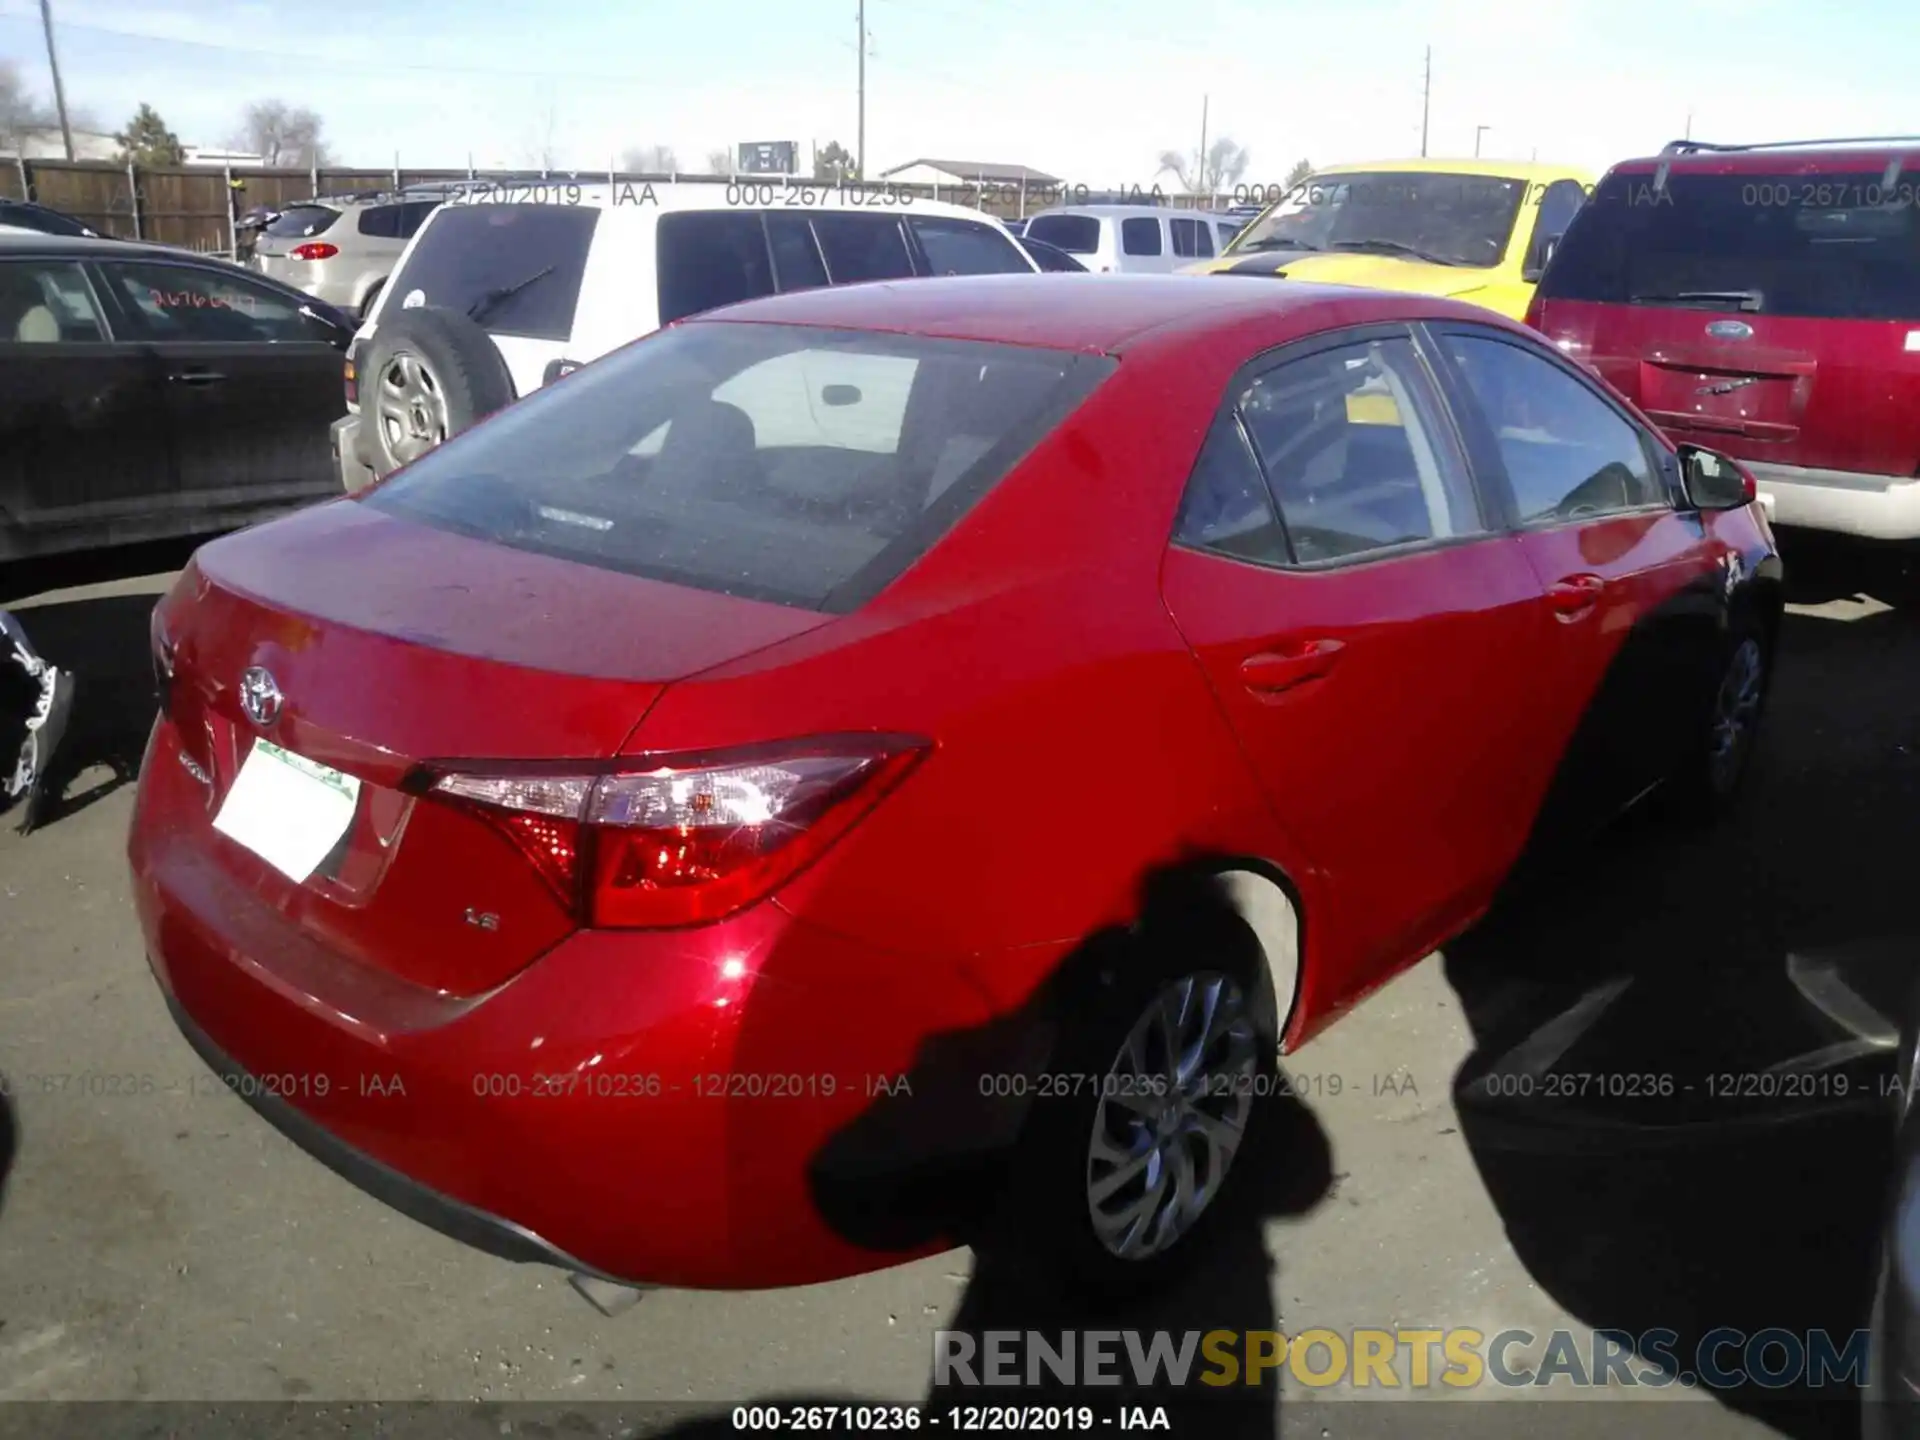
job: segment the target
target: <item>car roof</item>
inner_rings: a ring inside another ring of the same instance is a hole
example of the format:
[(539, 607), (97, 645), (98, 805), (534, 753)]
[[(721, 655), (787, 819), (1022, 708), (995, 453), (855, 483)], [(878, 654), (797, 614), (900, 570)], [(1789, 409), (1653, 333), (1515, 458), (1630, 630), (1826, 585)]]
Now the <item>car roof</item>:
[(641, 218), (667, 211), (790, 208), (796, 213), (849, 211), (903, 215), (933, 215), (1000, 224), (998, 218), (975, 208), (878, 189), (868, 193), (845, 191), (830, 183), (774, 177), (725, 183), (617, 181), (611, 186), (604, 180), (589, 184), (558, 180), (501, 183), (496, 197), (482, 181), (475, 187), (480, 198), (454, 202), (445, 208), (460, 209), (496, 204), (557, 203), (539, 196), (578, 190), (578, 198), (565, 203), (603, 209), (602, 223), (640, 223)]
[(1195, 208), (1158, 205), (1144, 203), (1094, 203), (1057, 206), (1037, 213), (1029, 218), (1037, 219), (1043, 216), (1076, 215), (1095, 217), (1177, 216), (1183, 218), (1198, 218), (1209, 219), (1222, 218), (1222, 212), (1213, 212)]
[(1458, 159), (1422, 157), (1409, 159), (1393, 159), (1368, 162), (1349, 162), (1317, 168), (1311, 178), (1360, 173), (1424, 173), (1477, 176), (1543, 182), (1569, 178), (1585, 181), (1592, 178), (1592, 172), (1583, 167), (1547, 162), (1476, 158)]
[(1746, 148), (1684, 150), (1622, 161), (1611, 167), (1607, 174), (1652, 174), (1665, 165), (1671, 173), (1792, 175), (1801, 173), (1880, 172), (1897, 159), (1903, 162), (1902, 169), (1920, 173), (1920, 144), (1870, 141), (1847, 143), (1812, 143), (1802, 146), (1774, 145)]
[(1463, 302), (1371, 289), (1291, 281), (1269, 276), (1039, 273), (915, 278), (790, 292), (727, 306), (682, 323), (752, 322), (891, 332), (1118, 355), (1149, 334), (1175, 332), (1199, 343), (1253, 321), (1274, 332), (1267, 344), (1337, 326), (1416, 318), (1456, 319), (1520, 329), (1486, 309)]
[(71, 254), (77, 258), (88, 256), (104, 257), (138, 254), (159, 256), (174, 260), (191, 259), (214, 261), (219, 258), (156, 243), (121, 240), (104, 237), (57, 236), (39, 232), (0, 232), (0, 242), (6, 249), (16, 251), (30, 248), (50, 253)]

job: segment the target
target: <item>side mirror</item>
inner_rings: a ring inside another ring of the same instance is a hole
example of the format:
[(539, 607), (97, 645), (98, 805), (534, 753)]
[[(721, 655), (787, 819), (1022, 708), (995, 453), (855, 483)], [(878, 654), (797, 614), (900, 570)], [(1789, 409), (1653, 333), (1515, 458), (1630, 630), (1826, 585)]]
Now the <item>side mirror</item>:
[(581, 362), (563, 358), (558, 358), (548, 363), (543, 372), (542, 385), (549, 385), (581, 368)]
[(1690, 444), (1678, 446), (1684, 486), (1689, 502), (1699, 511), (1722, 511), (1739, 509), (1757, 500), (1757, 483), (1752, 473), (1738, 461), (1714, 451)]
[(1523, 269), (1522, 278), (1525, 283), (1539, 283), (1557, 247), (1561, 237), (1557, 235), (1548, 235), (1537, 244), (1535, 254)]

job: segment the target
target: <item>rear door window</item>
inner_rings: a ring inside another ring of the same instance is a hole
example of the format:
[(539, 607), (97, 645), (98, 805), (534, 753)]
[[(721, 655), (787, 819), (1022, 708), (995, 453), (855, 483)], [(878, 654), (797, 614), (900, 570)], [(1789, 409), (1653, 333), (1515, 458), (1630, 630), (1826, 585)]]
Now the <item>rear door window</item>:
[(331, 342), (332, 329), (304, 311), (298, 298), (256, 283), (240, 274), (197, 267), (145, 261), (104, 263), (101, 268), (109, 283), (151, 338), (159, 341), (273, 343)]
[(766, 229), (775, 267), (775, 281), (782, 292), (826, 286), (829, 281), (820, 251), (807, 216), (788, 213), (773, 213), (766, 216)]
[(1214, 253), (1210, 224), (1201, 220), (1174, 218), (1169, 220), (1174, 255), (1178, 257), (1189, 258), (1210, 258)]
[(925, 256), (930, 273), (937, 276), (1000, 273), (1030, 273), (1031, 267), (1012, 241), (1004, 234), (988, 225), (950, 217), (909, 217), (908, 223)]
[(0, 342), (27, 344), (100, 343), (109, 338), (91, 290), (79, 265), (44, 259), (0, 260)]
[(915, 273), (899, 222), (895, 217), (847, 213), (814, 215), (813, 223), (832, 284), (908, 278)]
[(1542, 298), (1666, 308), (1691, 308), (1832, 319), (1920, 320), (1920, 213), (1915, 207), (1916, 183), (1907, 180), (1882, 195), (1878, 171), (1851, 174), (1713, 175), (1670, 172), (1662, 187), (1651, 173), (1610, 175), (1576, 215), (1541, 284)]
[(1081, 215), (1052, 215), (1044, 214), (1031, 220), (1025, 232), (1027, 236), (1054, 246), (1071, 254), (1088, 255), (1097, 253), (1100, 245), (1100, 222), (1096, 217)]
[(1131, 256), (1160, 256), (1163, 252), (1163, 246), (1160, 220), (1156, 217), (1133, 217), (1122, 221), (1122, 248), (1124, 253)]
[(661, 325), (717, 307), (772, 294), (776, 287), (762, 216), (757, 212), (723, 211), (687, 211), (662, 215), (657, 222), (659, 317)]
[(1115, 366), (1108, 357), (1012, 346), (781, 325), (698, 322), (651, 337), (526, 398), (491, 421), (479, 446), (466, 433), (437, 448), (361, 502), (496, 543), (714, 591), (841, 614), (858, 607), (931, 547)]
[(528, 204), (441, 205), (419, 232), (411, 254), (388, 286), (402, 304), (441, 306), (471, 313), (491, 296), (478, 321), (491, 334), (557, 341), (569, 339), (593, 235), (601, 213), (599, 207)]
[(317, 236), (329, 229), (340, 216), (340, 212), (329, 207), (316, 205), (296, 205), (285, 210), (263, 228), (262, 234), (276, 238), (305, 239)]

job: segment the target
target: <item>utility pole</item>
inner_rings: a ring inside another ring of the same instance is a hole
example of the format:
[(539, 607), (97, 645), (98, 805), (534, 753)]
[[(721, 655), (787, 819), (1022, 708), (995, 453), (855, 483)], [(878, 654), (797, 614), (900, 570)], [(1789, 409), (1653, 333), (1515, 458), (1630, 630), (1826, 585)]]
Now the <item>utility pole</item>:
[(1690, 139), (1691, 135), (1691, 125), (1693, 117), (1693, 112), (1690, 108), (1686, 116), (1685, 128), (1683, 138)]
[(866, 49), (865, 0), (858, 0), (857, 20), (858, 30), (858, 110), (855, 164), (855, 176), (864, 182), (865, 140), (865, 67)]
[(1199, 149), (1197, 153), (1197, 165), (1194, 185), (1197, 191), (1207, 191), (1209, 187), (1207, 175), (1207, 144), (1209, 96), (1203, 94), (1203, 107)]
[(1485, 125), (1477, 125), (1475, 129), (1474, 158), (1479, 158), (1481, 154), (1481, 136), (1492, 127)]
[(45, 36), (48, 60), (63, 139), (65, 158), (71, 163), (75, 158), (74, 149), (62, 82), (58, 64), (50, 6), (50, 0), (40, 0), (40, 8)]
[(1431, 87), (1431, 46), (1427, 46), (1425, 54), (1425, 74), (1423, 91), (1421, 158), (1426, 158), (1428, 154), (1428, 145)]

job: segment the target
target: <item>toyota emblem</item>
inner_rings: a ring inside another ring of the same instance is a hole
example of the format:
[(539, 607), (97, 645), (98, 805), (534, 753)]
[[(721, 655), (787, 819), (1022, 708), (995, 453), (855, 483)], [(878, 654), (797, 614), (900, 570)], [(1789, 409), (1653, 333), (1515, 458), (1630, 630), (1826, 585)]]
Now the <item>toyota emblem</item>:
[(245, 670), (240, 683), (240, 698), (242, 707), (249, 719), (262, 728), (270, 727), (278, 718), (283, 704), (283, 696), (273, 676), (263, 667), (255, 666)]

